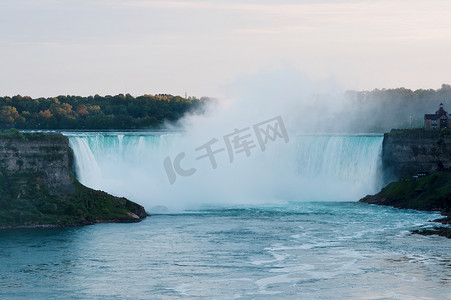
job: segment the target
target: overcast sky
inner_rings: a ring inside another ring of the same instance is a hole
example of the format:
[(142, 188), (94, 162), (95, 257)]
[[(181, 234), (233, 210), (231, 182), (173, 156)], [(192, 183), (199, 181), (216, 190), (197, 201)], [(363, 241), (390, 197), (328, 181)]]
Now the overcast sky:
[(134, 95), (149, 93), (166, 93), (201, 96), (221, 96), (226, 86), (241, 77), (286, 67), (293, 68), (312, 78), (335, 78), (344, 89), (367, 89), (396, 87), (419, 88), (439, 88), (442, 83), (451, 83), (451, 0), (433, 0), (307, 1), (197, 0), (173, 1), (129, 0), (0, 0), (0, 95), (56, 96), (62, 94), (80, 95), (130, 93)]

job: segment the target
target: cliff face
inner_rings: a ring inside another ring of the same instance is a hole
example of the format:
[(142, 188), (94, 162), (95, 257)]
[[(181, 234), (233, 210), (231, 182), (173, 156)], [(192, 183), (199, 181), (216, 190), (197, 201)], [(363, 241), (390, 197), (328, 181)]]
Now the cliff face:
[(0, 132), (0, 228), (52, 226), (84, 225), (102, 222), (138, 222), (147, 215), (143, 207), (126, 199), (113, 196), (101, 191), (93, 190), (82, 185), (71, 175), (71, 151), (68, 138), (60, 134), (22, 133), (13, 130), (8, 132)]
[(451, 135), (446, 132), (426, 131), (422, 130), (412, 131), (407, 130), (405, 131), (393, 131), (384, 135), (382, 160), (383, 162), (385, 176), (386, 181), (402, 178), (410, 174), (421, 171), (432, 172), (445, 168), (451, 168)]
[(70, 151), (68, 139), (60, 134), (46, 135), (32, 136), (28, 140), (26, 136), (12, 137), (0, 137), (0, 169), (5, 177), (10, 177), (15, 176), (21, 173), (34, 173), (39, 174), (51, 194), (55, 194), (73, 190), (72, 186), (75, 181), (69, 176), (70, 162)]

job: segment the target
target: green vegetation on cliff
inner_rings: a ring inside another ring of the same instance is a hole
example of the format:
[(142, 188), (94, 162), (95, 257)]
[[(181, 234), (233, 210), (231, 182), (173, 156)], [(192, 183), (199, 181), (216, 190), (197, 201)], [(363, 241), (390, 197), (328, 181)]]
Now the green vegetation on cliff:
[[(439, 211), (444, 215), (448, 217), (440, 221), (444, 223), (449, 223), (449, 219), (451, 215), (451, 171), (439, 171), (423, 177), (418, 178), (418, 180), (406, 178), (406, 179), (390, 183), (376, 195), (368, 195), (359, 201), (364, 203), (392, 206), (398, 208), (413, 209), (431, 211)], [(445, 236), (451, 237), (451, 228), (447, 227), (440, 227), (433, 230), (429, 230), (424, 232), (418, 231), (418, 233), (431, 234), (431, 232)]]
[(135, 98), (129, 94), (125, 95), (120, 94), (115, 96), (108, 95), (103, 97), (98, 95), (86, 97), (74, 96), (62, 96), (47, 98), (38, 98), (34, 99), (28, 96), (0, 97), (0, 128), (5, 129), (9, 128), (28, 129), (129, 129), (154, 128), (162, 125), (165, 120), (172, 122), (177, 121), (186, 113), (191, 112), (202, 111), (202, 106), (205, 100), (191, 97), (186, 99), (179, 96), (165, 95), (144, 95)]
[(363, 199), (368, 199), (368, 204), (371, 198), (379, 204), (388, 205), (400, 208), (416, 209), (421, 210), (441, 211), (444, 213), (448, 213), (451, 205), (451, 172), (442, 171), (431, 174), (427, 176), (421, 177), (417, 180), (406, 179), (390, 183), (375, 196), (368, 196)]
[(42, 182), (39, 174), (29, 174), (23, 173), (7, 178), (0, 173), (0, 228), (4, 227), (8, 228), (13, 227), (32, 227), (42, 225), (53, 225), (60, 226), (93, 224), (99, 222), (137, 222), (142, 218), (146, 217), (144, 209), (139, 205), (124, 198), (118, 198), (101, 191), (93, 190), (84, 186), (76, 181), (74, 184), (75, 191), (69, 193), (58, 195), (52, 195)]

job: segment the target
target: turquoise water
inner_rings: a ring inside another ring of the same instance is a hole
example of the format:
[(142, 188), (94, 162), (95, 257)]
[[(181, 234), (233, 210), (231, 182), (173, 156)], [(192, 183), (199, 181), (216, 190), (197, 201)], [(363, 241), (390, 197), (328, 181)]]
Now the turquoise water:
[(0, 231), (0, 299), (172, 299), (182, 297), (192, 299), (449, 299), (451, 282), (451, 241), (442, 237), (411, 235), (409, 230), (431, 225), (426, 221), (439, 217), (436, 213), (401, 210), (352, 202), (288, 202), (277, 205), (215, 207), (176, 214), (154, 215), (137, 224), (99, 224), (93, 226), (53, 229), (17, 230)]

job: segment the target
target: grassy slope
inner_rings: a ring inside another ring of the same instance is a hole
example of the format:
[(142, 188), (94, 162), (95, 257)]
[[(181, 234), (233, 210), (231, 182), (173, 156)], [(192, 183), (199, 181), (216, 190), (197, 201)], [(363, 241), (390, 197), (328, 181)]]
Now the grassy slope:
[[(451, 172), (445, 171), (440, 171), (421, 178), (417, 181), (403, 180), (390, 183), (377, 194), (373, 196), (367, 196), (359, 201), (373, 204), (386, 205), (402, 208), (414, 209), (432, 211), (439, 211), (449, 219), (451, 215)], [(427, 234), (437, 234), (451, 238), (451, 228), (445, 227), (439, 227), (433, 230), (416, 231), (416, 233)]]
[(399, 181), (391, 183), (384, 188), (378, 195), (387, 199), (393, 206), (401, 208), (409, 208), (423, 210), (434, 210), (441, 211), (445, 213), (449, 212), (451, 197), (451, 172), (437, 172), (421, 178), (417, 181)]
[(135, 222), (140, 220), (130, 216), (129, 212), (145, 217), (142, 207), (124, 198), (115, 197), (104, 192), (90, 189), (77, 182), (74, 183), (75, 193), (59, 195), (53, 195), (49, 193), (46, 187), (42, 182), (38, 174), (29, 174), (23, 173), (7, 178), (0, 173), (0, 227), (12, 227), (46, 225), (79, 225), (92, 224), (101, 221), (130, 222)]

